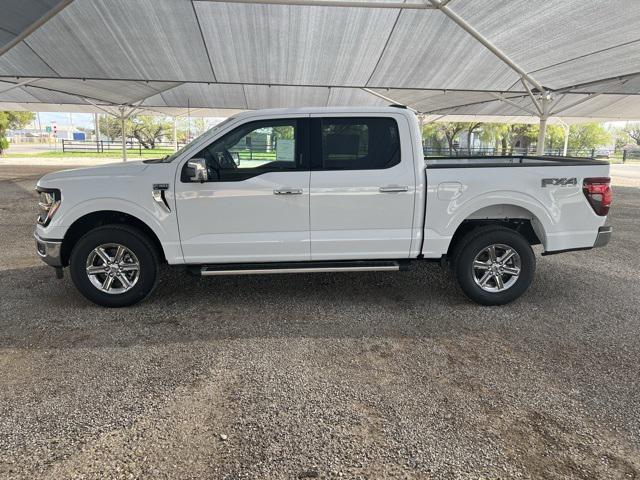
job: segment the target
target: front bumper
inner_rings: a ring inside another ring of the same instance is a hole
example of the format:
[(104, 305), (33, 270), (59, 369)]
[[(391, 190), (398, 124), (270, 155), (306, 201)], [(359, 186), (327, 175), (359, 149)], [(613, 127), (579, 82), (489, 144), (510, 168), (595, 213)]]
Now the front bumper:
[(54, 267), (62, 267), (61, 248), (62, 242), (61, 240), (43, 239), (36, 233), (33, 234), (36, 242), (36, 250), (39, 257), (47, 264)]
[(596, 240), (594, 244), (594, 248), (597, 247), (602, 247), (608, 244), (610, 240), (612, 233), (612, 226), (604, 226), (598, 228), (598, 234)]

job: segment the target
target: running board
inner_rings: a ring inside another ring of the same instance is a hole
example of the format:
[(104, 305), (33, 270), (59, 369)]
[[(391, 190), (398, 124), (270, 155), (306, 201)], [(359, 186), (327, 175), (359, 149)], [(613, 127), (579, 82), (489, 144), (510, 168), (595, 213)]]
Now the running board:
[(408, 260), (391, 261), (387, 260), (373, 261), (339, 261), (317, 262), (302, 262), (247, 264), (225, 264), (207, 265), (200, 267), (199, 273), (203, 276), (224, 275), (245, 275), (268, 274), (306, 273), (319, 272), (357, 272), (380, 271), (395, 271), (406, 270), (409, 264)]

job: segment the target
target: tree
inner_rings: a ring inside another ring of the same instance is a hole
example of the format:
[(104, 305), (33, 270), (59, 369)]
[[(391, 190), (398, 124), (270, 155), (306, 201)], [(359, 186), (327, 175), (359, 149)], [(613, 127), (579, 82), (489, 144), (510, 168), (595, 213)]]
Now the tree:
[[(146, 149), (154, 149), (157, 141), (160, 141), (163, 137), (172, 133), (172, 125), (161, 117), (147, 116), (133, 116), (125, 120), (125, 130), (128, 138), (133, 137)], [(120, 140), (122, 138), (121, 121), (118, 117), (107, 116), (100, 124), (100, 130), (101, 134), (108, 138)]]
[(155, 143), (160, 140), (172, 130), (172, 126), (167, 122), (157, 117), (147, 116), (139, 116), (132, 119), (132, 131), (131, 133), (145, 149), (151, 149), (155, 148)]
[[(100, 119), (100, 133), (103, 138), (107, 138), (111, 140), (120, 140), (122, 136), (121, 131), (121, 122), (119, 118), (110, 115), (106, 115)], [(127, 119), (125, 122), (125, 128), (127, 132), (131, 132), (131, 120)]]
[(19, 129), (24, 127), (34, 119), (35, 114), (31, 112), (1, 111), (0, 114), (0, 154), (2, 154), (5, 150), (9, 148), (9, 143), (6, 137), (7, 130)]
[(509, 125), (505, 124), (491, 123), (484, 123), (480, 133), (480, 138), (483, 143), (489, 143), (493, 144), (496, 155), (502, 146), (502, 155), (506, 155), (507, 145), (507, 136), (509, 128)]
[(636, 144), (640, 146), (640, 123), (628, 123), (624, 129), (623, 129), (627, 136), (632, 139), (636, 142)]
[(470, 154), (471, 152), (472, 147), (471, 143), (471, 139), (472, 135), (475, 131), (479, 130), (482, 125), (483, 125), (482, 122), (466, 122), (468, 123), (464, 123), (466, 131), (467, 131), (467, 147)]
[(611, 143), (612, 139), (611, 133), (601, 124), (593, 123), (587, 123), (589, 124), (572, 125), (570, 129), (569, 140), (569, 148), (572, 150), (588, 150), (607, 145)]
[(441, 135), (437, 127), (436, 123), (431, 122), (423, 125), (422, 130), (422, 135), (423, 145), (427, 146), (431, 149), (435, 150), (438, 154), (442, 154), (444, 140)]
[(458, 146), (456, 145), (456, 141), (459, 137), (460, 133), (464, 130), (467, 124), (459, 122), (433, 122), (423, 126), (423, 139), (428, 139), (430, 143), (435, 144), (440, 152), (445, 141), (449, 151), (449, 154), (453, 153), (458, 154)]
[(546, 149), (554, 151), (561, 150), (564, 148), (564, 142), (565, 130), (562, 125), (552, 124), (548, 124), (546, 130), (546, 140), (545, 138)]

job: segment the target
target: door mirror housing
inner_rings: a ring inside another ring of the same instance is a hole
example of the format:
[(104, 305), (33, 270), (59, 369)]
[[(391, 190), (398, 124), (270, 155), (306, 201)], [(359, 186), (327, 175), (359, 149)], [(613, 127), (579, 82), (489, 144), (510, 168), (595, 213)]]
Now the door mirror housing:
[(209, 179), (207, 166), (205, 158), (193, 158), (188, 161), (186, 167), (186, 177), (192, 182), (201, 182), (199, 183), (207, 182)]

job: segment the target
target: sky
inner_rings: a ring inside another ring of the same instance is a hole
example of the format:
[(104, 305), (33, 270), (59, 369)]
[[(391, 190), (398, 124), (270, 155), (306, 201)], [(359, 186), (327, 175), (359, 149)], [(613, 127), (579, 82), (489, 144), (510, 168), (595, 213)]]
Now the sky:
[[(62, 112), (41, 112), (39, 114), (41, 123), (43, 128), (53, 122), (60, 126), (65, 125), (70, 125), (70, 114)], [(76, 127), (93, 128), (93, 114), (81, 113), (73, 113), (71, 119)]]
[[(54, 122), (60, 127), (71, 125), (71, 121), (75, 127), (89, 128), (94, 129), (94, 115), (91, 113), (78, 113), (56, 112), (40, 112), (39, 115), (42, 129), (50, 125)], [(212, 117), (208, 117), (204, 119), (208, 127), (212, 126), (223, 120), (222, 118)], [(38, 128), (37, 116), (33, 123), (34, 127)], [(193, 120), (198, 117), (192, 117)]]

